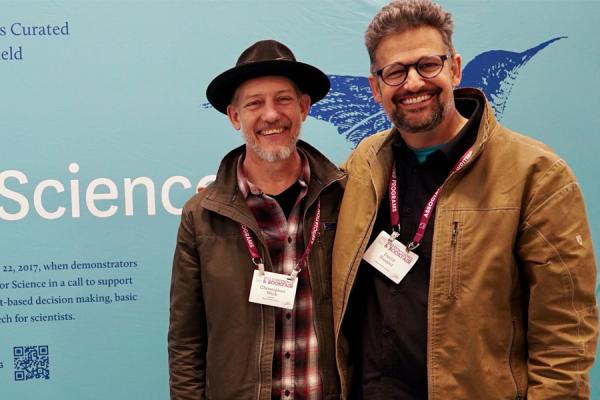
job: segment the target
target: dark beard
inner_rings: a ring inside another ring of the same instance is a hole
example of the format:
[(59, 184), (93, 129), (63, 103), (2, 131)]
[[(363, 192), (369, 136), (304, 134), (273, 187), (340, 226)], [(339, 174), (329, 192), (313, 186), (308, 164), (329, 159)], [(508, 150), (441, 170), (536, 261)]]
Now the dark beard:
[(445, 114), (443, 105), (438, 101), (435, 108), (430, 118), (417, 124), (407, 122), (406, 114), (396, 108), (392, 113), (387, 115), (393, 124), (399, 131), (409, 133), (417, 133), (429, 131), (436, 127), (442, 122), (444, 114)]

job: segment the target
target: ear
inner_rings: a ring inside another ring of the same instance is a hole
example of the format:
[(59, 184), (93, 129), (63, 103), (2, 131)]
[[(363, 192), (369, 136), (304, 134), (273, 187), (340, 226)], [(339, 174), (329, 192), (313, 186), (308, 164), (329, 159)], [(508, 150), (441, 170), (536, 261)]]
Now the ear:
[(451, 59), (452, 61), (450, 65), (451, 67), (451, 72), (452, 86), (454, 87), (458, 87), (461, 81), (462, 77), (462, 58), (460, 54), (456, 53)]
[(227, 115), (231, 123), (235, 130), (240, 130), (241, 128), (241, 124), (239, 114), (237, 108), (230, 104), (229, 104), (227, 108)]
[(382, 103), (381, 89), (380, 88), (379, 81), (376, 76), (370, 75), (369, 74), (368, 81), (369, 79), (369, 84), (375, 101), (380, 104)]
[(302, 94), (299, 99), (299, 104), (301, 112), (302, 118), (302, 122), (303, 120), (304, 122), (307, 117), (310, 110), (311, 101), (309, 96), (305, 94)]

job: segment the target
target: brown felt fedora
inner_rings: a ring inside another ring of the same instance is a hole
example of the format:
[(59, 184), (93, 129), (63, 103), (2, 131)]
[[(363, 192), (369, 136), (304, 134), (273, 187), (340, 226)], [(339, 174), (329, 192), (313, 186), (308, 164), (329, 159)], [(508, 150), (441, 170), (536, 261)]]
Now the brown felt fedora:
[(243, 52), (239, 57), (234, 67), (218, 75), (208, 86), (206, 92), (207, 98), (214, 108), (223, 113), (227, 114), (227, 107), (230, 103), (235, 91), (240, 84), (249, 79), (270, 75), (283, 76), (292, 80), (302, 92), (309, 95), (313, 104), (325, 97), (330, 88), (330, 82), (325, 73), (313, 66), (297, 61), (291, 50), (283, 44), (274, 40), (263, 40), (255, 43)]

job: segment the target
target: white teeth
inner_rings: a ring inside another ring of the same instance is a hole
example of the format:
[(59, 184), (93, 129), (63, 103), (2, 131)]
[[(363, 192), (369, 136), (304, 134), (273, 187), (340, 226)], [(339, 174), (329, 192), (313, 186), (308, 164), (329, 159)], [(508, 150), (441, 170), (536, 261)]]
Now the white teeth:
[(414, 104), (422, 102), (427, 100), (433, 96), (429, 95), (420, 95), (422, 96), (413, 97), (405, 99), (402, 100), (402, 103), (405, 104)]
[(263, 130), (262, 129), (261, 134), (264, 135), (269, 135), (281, 133), (284, 131), (284, 128), (273, 128), (275, 129)]

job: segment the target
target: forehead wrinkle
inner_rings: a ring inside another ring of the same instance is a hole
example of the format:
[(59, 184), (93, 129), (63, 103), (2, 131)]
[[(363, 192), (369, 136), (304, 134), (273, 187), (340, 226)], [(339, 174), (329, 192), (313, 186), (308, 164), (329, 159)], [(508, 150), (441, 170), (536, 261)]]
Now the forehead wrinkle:
[[(426, 57), (442, 55), (447, 53), (444, 51), (438, 51), (431, 48), (424, 48), (420, 49), (414, 49), (397, 53), (390, 57), (392, 60), (381, 66), (383, 67), (395, 63), (399, 63), (407, 65), (416, 63), (423, 58)], [(408, 55), (409, 52), (412, 55)]]

